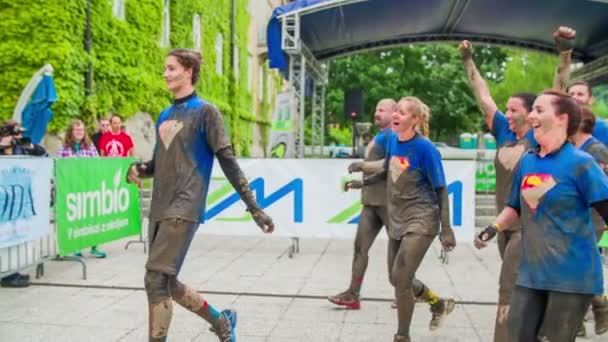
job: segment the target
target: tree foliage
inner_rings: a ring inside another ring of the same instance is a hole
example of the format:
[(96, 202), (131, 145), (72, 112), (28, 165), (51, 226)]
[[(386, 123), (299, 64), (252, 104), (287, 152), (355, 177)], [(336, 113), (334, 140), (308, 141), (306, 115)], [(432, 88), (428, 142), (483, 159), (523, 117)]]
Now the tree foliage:
[[(454, 44), (434, 44), (422, 46), (411, 46), (379, 51), (373, 51), (334, 60), (330, 65), (330, 78), (327, 92), (326, 103), (328, 122), (338, 124), (343, 127), (350, 127), (350, 120), (343, 115), (344, 91), (351, 88), (360, 88), (364, 90), (365, 113), (359, 121), (371, 122), (376, 103), (381, 99), (388, 98), (398, 99), (405, 96), (417, 96), (431, 108), (431, 139), (436, 140), (454, 140), (459, 133), (467, 131), (476, 131), (480, 126), (481, 120), (474, 97), (470, 89), (462, 64), (460, 55)], [(502, 80), (506, 55), (503, 49), (491, 47), (483, 47), (475, 54), (482, 73), (492, 81), (497, 82)]]
[[(0, 31), (2, 35), (0, 42), (0, 84), (0, 121), (9, 118), (21, 92), (33, 74), (45, 64), (53, 64), (58, 100), (53, 107), (54, 117), (50, 124), (49, 131), (63, 131), (72, 118), (79, 118), (89, 123), (110, 112), (118, 112), (126, 117), (142, 111), (156, 115), (171, 102), (171, 95), (167, 90), (162, 77), (164, 58), (171, 47), (193, 47), (193, 19), (195, 14), (200, 14), (203, 62), (197, 90), (202, 97), (217, 105), (223, 113), (237, 154), (248, 155), (253, 139), (254, 122), (260, 124), (264, 133), (270, 122), (270, 104), (275, 99), (266, 95), (259, 105), (261, 117), (252, 116), (253, 95), (248, 86), (249, 32), (250, 15), (247, 11), (248, 0), (236, 0), (235, 43), (238, 54), (239, 75), (234, 75), (230, 35), (231, 2), (211, 0), (190, 0), (170, 1), (170, 47), (160, 47), (162, 24), (163, 0), (129, 0), (125, 2), (125, 20), (119, 19), (112, 14), (113, 1), (91, 1), (92, 50), (90, 55), (85, 52), (83, 39), (85, 30), (85, 0), (14, 1), (0, 0)], [(219, 34), (223, 37), (222, 51), (223, 71), (220, 75), (215, 72), (216, 58), (216, 40)], [(85, 94), (84, 74), (89, 63), (93, 65), (93, 88), (90, 97)], [(274, 94), (279, 83), (277, 79), (268, 94)], [(265, 67), (265, 76), (270, 71)]]
[[(365, 94), (365, 113), (360, 121), (371, 122), (376, 103), (383, 98), (399, 99), (404, 96), (417, 96), (431, 108), (431, 139), (455, 142), (460, 133), (487, 131), (464, 71), (460, 55), (455, 45), (441, 44), (434, 45), (401, 47), (389, 50), (374, 51), (341, 58), (333, 61), (330, 66), (330, 83), (328, 87), (326, 101), (328, 122), (338, 124), (345, 129), (351, 126), (350, 120), (343, 114), (344, 91), (350, 88), (362, 88)], [(483, 46), (476, 45), (474, 52), (474, 59), (482, 75), (489, 85), (492, 95), (500, 110), (504, 108), (509, 97), (515, 92), (527, 92), (538, 93), (544, 89), (551, 87), (557, 60), (555, 56), (526, 50)], [(595, 106), (602, 115), (605, 103), (599, 103)], [(328, 138), (330, 142), (334, 140), (335, 134), (330, 134)]]
[(502, 82), (491, 84), (491, 93), (498, 107), (503, 111), (510, 96), (515, 93), (522, 92), (527, 92), (537, 94), (543, 90), (551, 88), (557, 63), (557, 56), (517, 49), (510, 49), (508, 53), (507, 61), (504, 73), (504, 79)]
[(54, 111), (60, 113), (51, 124), (51, 129), (63, 128), (70, 118), (77, 117), (84, 102), (84, 73), (88, 60), (83, 48), (84, 23), (85, 13), (82, 1), (76, 0), (56, 1), (52, 7), (46, 2), (38, 1), (33, 2), (0, 0), (0, 31), (2, 35), (0, 42), (0, 105), (0, 120), (11, 118), (15, 106), (22, 91), (34, 73), (47, 63), (53, 64), (56, 83), (56, 88), (61, 100), (53, 106)]
[(598, 85), (593, 87), (593, 94), (595, 98), (595, 101), (592, 106), (592, 109), (595, 114), (603, 118), (608, 118), (608, 84), (604, 84), (602, 85)]

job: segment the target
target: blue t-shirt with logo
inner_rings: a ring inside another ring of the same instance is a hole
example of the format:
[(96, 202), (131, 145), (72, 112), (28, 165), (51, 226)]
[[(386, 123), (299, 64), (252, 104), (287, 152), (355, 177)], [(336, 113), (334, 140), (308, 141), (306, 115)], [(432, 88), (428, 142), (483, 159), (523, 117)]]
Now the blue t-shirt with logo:
[(520, 210), (523, 246), (517, 284), (529, 288), (570, 293), (599, 294), (603, 292), (602, 266), (600, 256), (596, 247), (596, 239), (591, 220), (591, 205), (608, 199), (608, 179), (598, 165), (590, 155), (577, 149), (571, 143), (565, 143), (559, 150), (543, 157), (539, 156), (537, 149), (529, 150), (522, 159), (514, 175), (511, 192), (508, 202), (508, 206)]
[(394, 239), (401, 239), (406, 233), (413, 233), (431, 236), (439, 232), (439, 201), (435, 189), (447, 186), (439, 152), (430, 140), (418, 134), (408, 141), (400, 141), (395, 133), (389, 137), (386, 164), (387, 174), (389, 236)]
[(404, 170), (408, 172), (419, 172), (425, 176), (429, 186), (433, 189), (446, 186), (445, 176), (441, 160), (441, 156), (438, 150), (429, 139), (417, 133), (413, 138), (405, 142), (399, 141), (397, 134), (393, 133), (387, 136), (387, 161), (390, 165), (391, 160), (395, 158), (402, 160), (408, 159), (408, 167)]

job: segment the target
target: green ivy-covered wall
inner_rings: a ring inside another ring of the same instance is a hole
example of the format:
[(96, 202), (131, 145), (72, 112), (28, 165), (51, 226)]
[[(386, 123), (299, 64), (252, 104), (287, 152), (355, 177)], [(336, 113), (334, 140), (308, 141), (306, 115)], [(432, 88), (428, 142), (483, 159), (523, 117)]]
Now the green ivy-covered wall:
[(62, 130), (71, 119), (79, 116), (80, 109), (84, 102), (84, 73), (88, 59), (83, 47), (83, 35), (85, 23), (85, 8), (82, 0), (26, 1), (0, 0), (0, 71), (0, 119), (5, 120), (11, 117), (15, 106), (22, 91), (34, 73), (45, 64), (49, 63), (53, 65), (57, 91), (62, 100), (54, 106), (55, 118), (50, 124), (51, 130)]
[[(251, 19), (247, 11), (248, 0), (236, 0), (236, 13), (234, 42), (238, 50), (239, 75), (234, 75), (231, 47), (231, 1), (203, 0), (174, 0), (170, 2), (170, 47), (160, 47), (162, 24), (163, 0), (125, 0), (125, 20), (119, 19), (112, 14), (113, 1), (91, 1), (92, 49), (90, 56), (84, 51), (85, 9), (87, 0), (53, 0), (28, 2), (0, 0), (0, 30), (3, 38), (0, 42), (0, 105), (0, 120), (9, 118), (21, 92), (35, 71), (48, 62), (56, 69), (54, 73), (59, 101), (53, 106), (54, 118), (49, 127), (50, 131), (63, 131), (72, 118), (79, 118), (89, 123), (110, 112), (117, 112), (128, 118), (137, 112), (147, 112), (155, 116), (171, 102), (171, 95), (166, 89), (162, 76), (164, 59), (168, 51), (174, 47), (194, 47), (193, 20), (195, 14), (200, 14), (203, 63), (197, 90), (200, 96), (215, 104), (222, 112), (238, 155), (248, 156), (253, 139), (253, 124), (262, 124), (267, 135), (272, 97), (258, 104), (259, 117), (254, 116), (253, 90), (248, 90), (248, 32)], [(85, 96), (84, 73), (90, 60), (93, 66), (93, 87), (91, 96)], [(216, 40), (219, 33), (223, 36), (222, 74), (216, 73)]]

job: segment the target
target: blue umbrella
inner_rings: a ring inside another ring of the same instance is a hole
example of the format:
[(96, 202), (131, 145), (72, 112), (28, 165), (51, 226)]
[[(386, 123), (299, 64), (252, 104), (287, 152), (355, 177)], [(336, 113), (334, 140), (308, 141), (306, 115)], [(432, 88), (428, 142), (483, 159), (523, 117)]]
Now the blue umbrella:
[(57, 95), (54, 83), (53, 76), (49, 74), (44, 74), (30, 101), (26, 106), (23, 111), (21, 120), (22, 126), (26, 131), (24, 135), (31, 139), (32, 143), (39, 144), (46, 132), (48, 124), (53, 116), (51, 109), (52, 104), (57, 101)]

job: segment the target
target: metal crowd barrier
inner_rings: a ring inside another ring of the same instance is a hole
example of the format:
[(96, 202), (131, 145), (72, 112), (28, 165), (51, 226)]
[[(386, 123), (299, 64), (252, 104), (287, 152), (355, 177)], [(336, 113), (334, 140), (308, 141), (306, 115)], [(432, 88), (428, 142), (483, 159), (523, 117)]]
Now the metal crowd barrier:
[(35, 267), (36, 271), (36, 279), (44, 275), (44, 270), (43, 263), (56, 255), (56, 249), (55, 240), (51, 233), (34, 241), (25, 242), (18, 245), (0, 249), (0, 278), (14, 273), (23, 271), (29, 268)]
[[(71, 261), (80, 263), (82, 267), (82, 273), (83, 279), (87, 280), (87, 267), (85, 258), (73, 255), (59, 256), (56, 238), (57, 230), (55, 219), (55, 210), (54, 203), (56, 202), (54, 197), (55, 171), (52, 171), (51, 181), (52, 185), (51, 195), (50, 212), (49, 233), (32, 241), (24, 242), (10, 247), (0, 248), (0, 277), (2, 277), (34, 268), (36, 279), (44, 275), (44, 263), (49, 260), (54, 261)], [(139, 187), (140, 215), (140, 220), (147, 216), (149, 209), (149, 198), (151, 181)], [(146, 238), (142, 229), (137, 240), (128, 241), (125, 247), (126, 250), (132, 244), (139, 243), (143, 244), (144, 249), (144, 253), (147, 253), (147, 243)], [(29, 159), (33, 157), (19, 156), (11, 156), (5, 158), (14, 159)]]
[(148, 244), (147, 239), (144, 235), (144, 230), (143, 226), (144, 218), (148, 216), (149, 210), (149, 205), (151, 198), (151, 182), (143, 182), (139, 187), (139, 193), (140, 215), (140, 221), (142, 224), (142, 228), (140, 232), (138, 240), (131, 240), (127, 242), (125, 246), (126, 251), (130, 245), (139, 243), (144, 245), (143, 246), (144, 253), (147, 253), (147, 246)]

